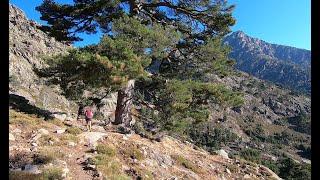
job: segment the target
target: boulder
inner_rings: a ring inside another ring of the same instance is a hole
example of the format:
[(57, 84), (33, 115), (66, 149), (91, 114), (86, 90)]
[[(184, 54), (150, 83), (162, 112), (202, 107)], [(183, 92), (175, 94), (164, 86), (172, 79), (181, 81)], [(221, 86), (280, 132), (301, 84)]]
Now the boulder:
[(38, 130), (39, 133), (43, 135), (48, 135), (49, 133), (49, 131), (45, 129), (42, 128)]
[(9, 133), (9, 141), (15, 141), (15, 138), (13, 134)]
[(25, 164), (23, 171), (34, 174), (40, 174), (41, 172), (38, 168), (38, 166), (36, 165), (27, 164), (26, 166)]
[(87, 146), (91, 146), (95, 147), (97, 145), (97, 141), (105, 137), (106, 135), (107, 137), (107, 133), (99, 132), (85, 132), (80, 134), (77, 136), (81, 139), (80, 142), (85, 142), (89, 145)]
[(227, 159), (229, 159), (228, 154), (225, 150), (221, 149), (214, 152), (221, 156)]

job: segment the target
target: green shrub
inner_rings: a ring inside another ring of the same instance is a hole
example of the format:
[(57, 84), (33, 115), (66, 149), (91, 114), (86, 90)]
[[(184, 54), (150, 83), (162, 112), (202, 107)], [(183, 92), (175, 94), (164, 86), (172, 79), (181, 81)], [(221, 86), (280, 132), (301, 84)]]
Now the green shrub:
[(145, 159), (144, 155), (138, 147), (132, 144), (128, 144), (126, 148), (122, 150), (123, 154), (129, 158), (140, 160), (141, 160)]
[(194, 127), (190, 129), (189, 136), (196, 145), (198, 145), (211, 152), (221, 148), (221, 146), (226, 145), (231, 142), (235, 142), (238, 140), (238, 136), (229, 130), (222, 127), (217, 126), (215, 127), (209, 123), (205, 123), (200, 126), (194, 126)]
[(278, 162), (279, 166), (279, 175), (281, 178), (290, 179), (311, 179), (311, 165), (307, 164), (299, 164), (295, 162), (290, 158), (285, 158), (281, 160)]
[(62, 176), (63, 172), (61, 168), (48, 168), (50, 169), (46, 169), (42, 174), (42, 176), (44, 179), (51, 180), (63, 180), (64, 178)]
[(260, 152), (258, 150), (247, 148), (249, 149), (245, 149), (240, 152), (240, 156), (249, 161), (255, 162), (259, 163), (260, 161)]
[(93, 162), (97, 167), (97, 169), (103, 173), (103, 175), (113, 180), (129, 180), (130, 178), (124, 174), (121, 170), (121, 164), (113, 157), (103, 154), (99, 154), (93, 158)]
[(68, 128), (67, 128), (66, 132), (70, 134), (77, 135), (83, 132), (82, 131), (80, 128), (76, 127), (70, 127)]
[(102, 154), (106, 155), (110, 157), (112, 157), (116, 155), (116, 151), (114, 147), (106, 145), (107, 144), (99, 144), (98, 146), (97, 144), (96, 150), (98, 154)]

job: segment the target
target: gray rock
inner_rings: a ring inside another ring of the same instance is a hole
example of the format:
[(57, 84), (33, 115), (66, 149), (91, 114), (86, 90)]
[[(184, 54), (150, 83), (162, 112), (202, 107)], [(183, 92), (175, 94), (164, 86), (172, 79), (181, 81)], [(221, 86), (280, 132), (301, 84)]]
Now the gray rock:
[(54, 115), (51, 115), (57, 119), (61, 120), (62, 121), (66, 120), (67, 116), (66, 114), (52, 114)]
[(68, 142), (68, 146), (72, 147), (76, 146), (76, 143), (72, 142)]
[(252, 178), (249, 174), (245, 174), (243, 178), (244, 179), (252, 179)]
[(37, 143), (32, 143), (30, 144), (34, 147), (37, 147), (38, 146)]
[(302, 157), (302, 162), (303, 162), (307, 164), (311, 164), (311, 160), (303, 158)]
[(28, 164), (24, 166), (24, 170), (23, 171), (34, 174), (40, 174), (41, 172), (38, 168), (38, 166), (36, 165), (32, 165)]
[(230, 170), (227, 168), (226, 167), (226, 172), (229, 174), (231, 174)]
[(43, 135), (48, 135), (49, 133), (49, 131), (45, 129), (42, 128), (38, 130), (39, 133)]
[(218, 153), (217, 154), (227, 159), (229, 159), (227, 151), (226, 153), (225, 150), (221, 149), (214, 152)]
[(90, 146), (96, 147), (95, 146), (97, 145), (97, 141), (98, 141), (108, 135), (106, 134), (108, 133), (98, 132), (85, 132), (78, 135), (79, 139), (80, 137), (80, 142), (85, 142)]
[(16, 133), (19, 134), (23, 132), (19, 129), (17, 128), (13, 130), (12, 133)]
[(70, 170), (66, 167), (62, 169), (62, 173), (63, 171), (62, 176), (64, 178), (66, 178), (68, 173), (69, 173)]
[(13, 134), (9, 133), (9, 141), (15, 141), (16, 140)]
[(57, 134), (61, 134), (65, 132), (67, 130), (65, 129), (58, 129), (55, 131)]

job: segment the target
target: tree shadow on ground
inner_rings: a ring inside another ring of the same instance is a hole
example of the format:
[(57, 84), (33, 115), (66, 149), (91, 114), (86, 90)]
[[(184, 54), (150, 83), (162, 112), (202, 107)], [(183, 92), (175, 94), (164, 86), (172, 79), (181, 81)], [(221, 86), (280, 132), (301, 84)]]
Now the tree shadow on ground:
[(23, 112), (29, 114), (34, 114), (38, 116), (38, 117), (42, 117), (46, 120), (50, 120), (54, 119), (51, 112), (46, 110), (41, 109), (35, 106), (30, 104), (29, 100), (28, 100), (24, 97), (17, 95), (13, 94), (9, 94), (9, 107), (17, 111)]

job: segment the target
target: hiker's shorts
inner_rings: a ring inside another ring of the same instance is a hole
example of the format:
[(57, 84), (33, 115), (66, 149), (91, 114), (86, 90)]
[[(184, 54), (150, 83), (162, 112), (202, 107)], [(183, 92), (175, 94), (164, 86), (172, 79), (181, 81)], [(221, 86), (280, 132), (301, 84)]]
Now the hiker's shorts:
[(88, 122), (92, 121), (92, 118), (90, 118), (86, 117), (85, 119), (87, 123)]

